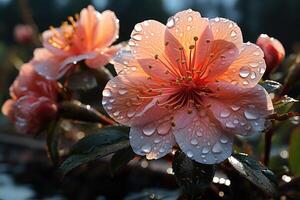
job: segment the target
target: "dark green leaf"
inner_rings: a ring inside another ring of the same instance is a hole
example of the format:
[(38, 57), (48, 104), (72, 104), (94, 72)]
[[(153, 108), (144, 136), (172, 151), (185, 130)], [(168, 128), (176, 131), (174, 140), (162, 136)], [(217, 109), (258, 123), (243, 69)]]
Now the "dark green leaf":
[(128, 162), (132, 160), (135, 156), (135, 154), (132, 150), (131, 147), (127, 147), (129, 148), (123, 149), (115, 153), (111, 159), (111, 170), (112, 174), (114, 174), (123, 167), (128, 164)]
[(300, 155), (299, 151), (300, 143), (300, 127), (296, 127), (292, 132), (290, 140), (289, 151), (289, 163), (291, 170), (292, 171), (294, 175), (300, 175)]
[(232, 156), (228, 158), (229, 162), (238, 173), (243, 176), (256, 186), (259, 188), (268, 195), (272, 196), (276, 195), (276, 179), (273, 172), (263, 165), (254, 159), (245, 154), (233, 154)]
[(274, 101), (274, 106), (276, 113), (285, 113), (289, 111), (290, 111), (291, 107), (295, 104), (294, 103), (300, 102), (299, 101), (290, 97), (286, 95), (282, 97), (275, 102)]
[(178, 183), (183, 189), (186, 194), (189, 194), (193, 196), (197, 196), (200, 195), (203, 191), (203, 189), (207, 188), (210, 184), (212, 180), (215, 173), (215, 165), (207, 165), (198, 163), (194, 161), (189, 158), (181, 151), (177, 151), (174, 158), (172, 166)]
[(74, 73), (68, 78), (68, 88), (72, 90), (88, 90), (96, 87), (97, 85), (97, 81), (94, 75), (91, 70), (84, 70), (86, 71), (82, 71)]
[(80, 165), (85, 164), (98, 158), (100, 158), (125, 148), (129, 147), (128, 132), (128, 128), (120, 126), (110, 126), (112, 127), (101, 128), (97, 134), (90, 135), (82, 139), (75, 144), (71, 150), (70, 155), (62, 164), (60, 167), (60, 171), (64, 174), (68, 173), (71, 170)]
[(280, 83), (272, 80), (266, 80), (261, 83), (260, 84), (261, 86), (265, 88), (265, 90), (269, 93), (277, 93), (280, 89), (281, 91), (282, 85)]
[(58, 146), (60, 135), (61, 135), (60, 120), (58, 121), (53, 121), (52, 124), (51, 122), (47, 131), (47, 149), (48, 155), (51, 160), (54, 163), (52, 164), (57, 164), (59, 160), (59, 153)]

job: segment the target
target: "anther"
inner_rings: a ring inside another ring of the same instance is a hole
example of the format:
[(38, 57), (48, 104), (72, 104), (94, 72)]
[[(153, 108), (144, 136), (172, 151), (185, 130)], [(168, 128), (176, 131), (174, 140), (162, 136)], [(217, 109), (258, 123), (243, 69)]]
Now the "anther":
[(150, 65), (147, 67), (150, 69), (152, 69), (152, 66)]
[(168, 46), (169, 42), (165, 42), (165, 46)]
[(207, 38), (206, 43), (210, 43), (210, 40), (208, 39)]
[(195, 40), (193, 41), (197, 41), (198, 39), (199, 38), (195, 36), (193, 39)]
[(176, 126), (175, 122), (171, 122), (171, 126), (174, 127)]
[(158, 55), (157, 54), (153, 57), (156, 59), (158, 59)]
[(190, 44), (189, 49), (194, 49), (195, 47), (195, 45), (191, 45)]

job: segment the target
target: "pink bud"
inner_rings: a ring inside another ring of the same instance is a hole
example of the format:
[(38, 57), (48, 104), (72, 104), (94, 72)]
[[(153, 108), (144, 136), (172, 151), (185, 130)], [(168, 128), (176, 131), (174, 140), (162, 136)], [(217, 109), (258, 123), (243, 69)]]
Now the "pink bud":
[(20, 25), (16, 25), (14, 29), (14, 37), (16, 41), (16, 42), (21, 43), (30, 43), (28, 42), (32, 41), (33, 34), (33, 30), (31, 26), (22, 24), (18, 24)]
[(264, 58), (267, 66), (267, 70), (266, 74), (268, 74), (278, 66), (283, 60), (285, 56), (285, 50), (280, 41), (272, 37), (270, 37), (266, 34), (261, 34), (258, 38), (256, 43), (259, 47), (260, 46), (264, 53)]

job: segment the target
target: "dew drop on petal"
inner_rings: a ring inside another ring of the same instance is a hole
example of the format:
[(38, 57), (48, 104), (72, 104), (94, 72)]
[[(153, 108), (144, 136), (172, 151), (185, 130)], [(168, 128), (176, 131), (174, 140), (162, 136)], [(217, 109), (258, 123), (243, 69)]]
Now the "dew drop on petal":
[(251, 120), (258, 119), (258, 116), (254, 113), (246, 110), (245, 112), (244, 110), (244, 114), (247, 119)]
[(151, 150), (151, 146), (147, 144), (146, 144), (142, 146), (141, 149), (144, 153), (149, 153)]
[(231, 107), (233, 111), (238, 111), (240, 108), (240, 106), (234, 105), (231, 106)]
[(226, 144), (228, 141), (228, 139), (223, 137), (220, 139), (220, 141), (221, 143)]
[(138, 32), (142, 31), (142, 27), (141, 24), (136, 24), (134, 28), (135, 31)]
[(236, 37), (237, 34), (236, 31), (232, 30), (230, 35), (232, 36), (230, 37)]
[(212, 149), (212, 152), (215, 153), (220, 153), (222, 151), (222, 147), (220, 143), (218, 142), (216, 142)]
[(250, 63), (249, 65), (253, 68), (259, 67), (257, 66), (260, 64), (257, 63)]
[(102, 93), (103, 96), (106, 97), (111, 97), (112, 95), (111, 91), (109, 90), (111, 89), (104, 89)]
[(186, 28), (187, 31), (191, 30), (191, 26), (188, 25)]
[(204, 154), (206, 154), (210, 151), (208, 147), (203, 147), (202, 152)]
[(143, 133), (148, 136), (152, 135), (155, 131), (157, 129), (151, 124), (147, 126), (147, 124), (143, 129)]
[(121, 89), (118, 91), (120, 95), (123, 95), (127, 93), (127, 90), (125, 89)]
[(221, 110), (220, 117), (225, 118), (229, 117), (230, 116), (230, 112), (226, 110), (222, 111)]
[(161, 139), (159, 138), (155, 138), (154, 141), (155, 145), (156, 144), (160, 143)]
[(260, 55), (260, 52), (259, 51), (255, 51), (253, 54), (253, 55), (258, 56)]
[(166, 26), (169, 28), (170, 28), (174, 27), (175, 23), (174, 17), (170, 17), (167, 22)]
[(198, 140), (196, 139), (192, 139), (191, 142), (192, 145), (197, 145), (198, 144)]
[(228, 128), (235, 128), (235, 125), (230, 121), (229, 121), (225, 123), (225, 126)]
[(200, 137), (202, 136), (202, 133), (199, 129), (197, 132), (196, 130), (196, 135)]
[(192, 16), (190, 16), (187, 18), (188, 22), (191, 22), (193, 20)]
[(127, 112), (127, 116), (130, 118), (134, 116), (136, 114), (135, 110), (132, 110)]
[(159, 149), (160, 154), (161, 153), (164, 153), (166, 151), (165, 148), (164, 149), (163, 147)]
[(191, 151), (187, 151), (187, 155), (189, 158), (193, 157), (193, 153)]
[(241, 68), (239, 73), (240, 77), (245, 78), (248, 76), (249, 76), (250, 72), (248, 68), (248, 67), (245, 66)]
[(252, 72), (250, 77), (252, 80), (256, 78), (256, 73), (254, 72)]
[(120, 113), (121, 112), (117, 111), (113, 113), (114, 116), (118, 116)]
[(142, 39), (142, 35), (140, 34), (136, 34), (132, 35), (132, 38), (137, 41), (141, 41)]

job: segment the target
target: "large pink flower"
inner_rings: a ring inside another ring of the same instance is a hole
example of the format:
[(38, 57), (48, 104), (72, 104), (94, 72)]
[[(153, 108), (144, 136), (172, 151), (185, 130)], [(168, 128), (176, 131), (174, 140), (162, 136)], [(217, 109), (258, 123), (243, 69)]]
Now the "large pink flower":
[(60, 28), (51, 28), (43, 33), (43, 44), (45, 48), (40, 48), (35, 50), (33, 59), (31, 62), (38, 73), (48, 79), (58, 79), (64, 75), (65, 73), (73, 68), (77, 62), (84, 60), (87, 65), (92, 68), (96, 68), (107, 64), (119, 49), (121, 45), (111, 46), (111, 44), (118, 38), (119, 26), (119, 21), (112, 11), (104, 11), (102, 14), (95, 10), (93, 6), (89, 6), (83, 9), (77, 17), (68, 17), (69, 23), (65, 22)]
[(103, 92), (103, 99), (102, 104), (109, 115), (122, 124), (131, 126), (130, 135), (130, 142), (133, 149), (138, 155), (145, 155), (149, 159), (157, 159), (169, 153), (174, 145), (178, 144), (181, 149), (189, 157), (201, 163), (211, 164), (220, 162), (231, 155), (234, 135), (250, 135), (262, 131), (264, 127), (265, 119), (273, 110), (273, 105), (266, 91), (258, 83), (266, 68), (262, 50), (257, 46), (249, 42), (243, 43), (242, 35), (239, 27), (232, 21), (221, 18), (208, 19), (201, 17), (199, 13), (191, 10), (187, 10), (178, 13), (169, 19), (166, 26), (154, 20), (145, 21), (136, 25), (132, 33), (129, 43), (131, 50), (123, 50), (115, 57), (115, 66), (118, 76), (109, 81)]
[(21, 133), (36, 133), (41, 130), (44, 124), (50, 120), (55, 118), (57, 113), (57, 106), (56, 106), (58, 90), (58, 86), (56, 82), (48, 80), (41, 76), (36, 73), (30, 64), (24, 64), (21, 69), (20, 73), (10, 88), (10, 94), (12, 99), (7, 100), (2, 107), (3, 114), (7, 116), (12, 120), (15, 125), (17, 131)]

